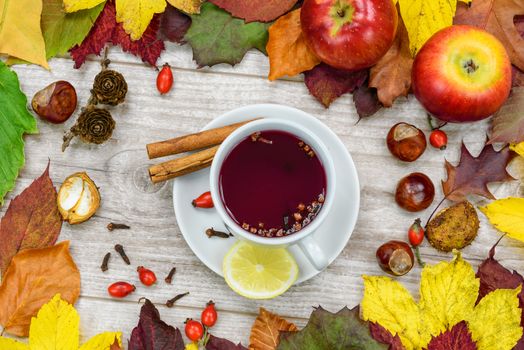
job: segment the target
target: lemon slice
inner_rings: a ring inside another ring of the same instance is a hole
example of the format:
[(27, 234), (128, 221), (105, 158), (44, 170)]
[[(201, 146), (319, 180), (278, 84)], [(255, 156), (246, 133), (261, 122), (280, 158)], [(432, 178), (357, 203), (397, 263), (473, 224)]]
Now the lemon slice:
[(225, 279), (230, 288), (240, 295), (252, 299), (270, 299), (278, 296), (282, 294), (293, 285), (297, 278), (299, 269), (293, 257), (286, 249), (282, 248), (275, 249), (258, 246), (242, 241), (237, 241), (226, 255), (223, 262), (223, 270)]

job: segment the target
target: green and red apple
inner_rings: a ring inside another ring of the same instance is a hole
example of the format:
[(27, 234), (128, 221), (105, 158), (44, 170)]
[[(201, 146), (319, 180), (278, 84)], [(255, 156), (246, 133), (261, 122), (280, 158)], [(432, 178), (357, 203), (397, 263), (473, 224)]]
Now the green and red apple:
[(508, 97), (511, 89), (511, 64), (507, 53), (502, 43), (495, 37), (482, 29), (465, 25), (456, 25), (442, 29), (431, 37), (418, 52), (414, 61), (412, 73), (412, 86), (414, 94), (428, 112), (439, 119), (449, 122), (470, 122), (487, 118), (497, 111), (504, 103)]
[(318, 57), (322, 61), (333, 67), (346, 70), (356, 70), (369, 67), (377, 63), (380, 58), (384, 56), (391, 46), (395, 37), (398, 20), (397, 10), (392, 0), (305, 0), (301, 9), (301, 21), (302, 31), (308, 45)]

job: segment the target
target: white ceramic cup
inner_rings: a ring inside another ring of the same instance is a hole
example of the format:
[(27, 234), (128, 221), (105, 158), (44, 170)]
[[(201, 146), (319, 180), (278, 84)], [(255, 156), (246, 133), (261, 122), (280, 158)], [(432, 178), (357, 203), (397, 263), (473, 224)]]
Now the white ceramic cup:
[[(329, 262), (325, 254), (320, 248), (316, 240), (322, 237), (315, 237), (314, 233), (326, 218), (332, 206), (336, 185), (335, 169), (332, 157), (323, 142), (309, 130), (296, 123), (279, 119), (260, 119), (242, 126), (226, 138), (217, 151), (211, 166), (210, 175), (210, 188), (215, 207), (219, 215), (225, 224), (236, 237), (262, 246), (279, 248), (297, 244), (315, 268), (320, 271), (326, 268)], [(222, 201), (219, 179), (220, 172), (223, 162), (232, 150), (243, 140), (257, 131), (276, 130), (288, 132), (302, 140), (312, 148), (324, 167), (326, 178), (326, 192), (324, 204), (314, 219), (306, 226), (297, 232), (287, 236), (267, 238), (250, 233), (246, 231), (230, 217)]]

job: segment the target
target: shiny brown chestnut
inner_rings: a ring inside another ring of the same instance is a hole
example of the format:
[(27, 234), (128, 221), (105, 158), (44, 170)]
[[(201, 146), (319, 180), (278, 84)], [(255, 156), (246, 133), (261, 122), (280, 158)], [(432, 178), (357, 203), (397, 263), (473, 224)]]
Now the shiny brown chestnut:
[(414, 255), (410, 247), (407, 243), (402, 241), (393, 240), (385, 243), (377, 249), (376, 254), (377, 261), (382, 270), (388, 273), (396, 276), (400, 276), (404, 275), (410, 271), (414, 264)]
[(394, 125), (390, 130), (387, 136), (387, 146), (392, 155), (403, 161), (412, 162), (419, 158), (425, 151), (427, 144), (425, 134), (419, 128), (407, 123), (402, 122)]
[(38, 116), (43, 119), (56, 124), (65, 122), (73, 113), (77, 106), (77, 96), (75, 88), (68, 81), (56, 81), (36, 93), (33, 98), (31, 104), (33, 109)]
[(404, 209), (411, 212), (415, 212), (423, 210), (429, 207), (434, 200), (435, 192), (434, 186), (430, 178), (424, 174), (419, 172), (414, 172), (402, 178), (397, 185), (395, 196), (395, 199), (398, 205)]

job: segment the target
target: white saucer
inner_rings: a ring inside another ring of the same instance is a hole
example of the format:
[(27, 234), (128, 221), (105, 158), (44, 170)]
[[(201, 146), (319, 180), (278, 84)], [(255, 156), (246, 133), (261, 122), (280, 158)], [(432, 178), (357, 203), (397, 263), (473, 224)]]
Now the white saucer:
[[(260, 104), (247, 106), (230, 111), (218, 117), (208, 124), (204, 129), (214, 128), (258, 117), (280, 118), (296, 122), (310, 129), (321, 139), (332, 154), (334, 161), (337, 181), (336, 192), (332, 209), (322, 226), (315, 232), (314, 236), (328, 258), (331, 264), (341, 252), (349, 240), (357, 220), (360, 197), (359, 183), (347, 181), (351, 178), (358, 178), (354, 163), (345, 146), (336, 135), (324, 124), (309, 114), (294, 108), (273, 104)], [(186, 241), (195, 254), (205, 265), (222, 277), (222, 262), (225, 255), (237, 239), (233, 237), (228, 239), (216, 238), (208, 238), (204, 233), (207, 228), (212, 227), (218, 230), (225, 231), (225, 227), (220, 218), (214, 209), (196, 209), (192, 207), (191, 201), (202, 193), (209, 190), (209, 169), (204, 169), (198, 172), (178, 178), (174, 181), (173, 190), (173, 198), (175, 214), (180, 229)], [(295, 258), (300, 270), (296, 283), (301, 283), (315, 276), (320, 272), (315, 269), (297, 246), (287, 248)]]

